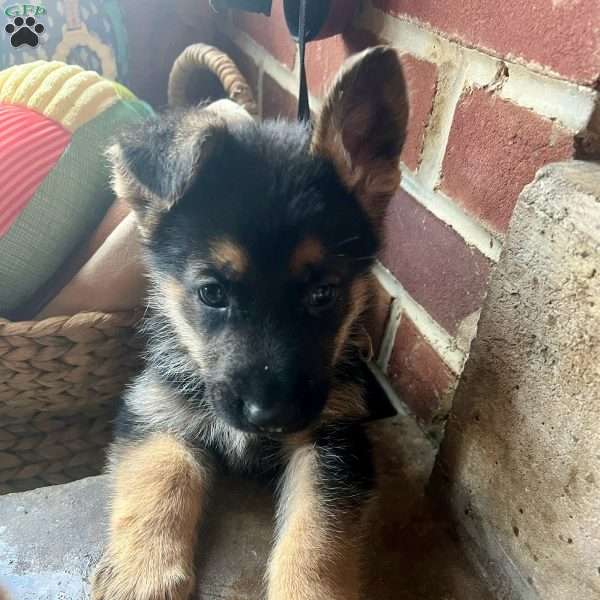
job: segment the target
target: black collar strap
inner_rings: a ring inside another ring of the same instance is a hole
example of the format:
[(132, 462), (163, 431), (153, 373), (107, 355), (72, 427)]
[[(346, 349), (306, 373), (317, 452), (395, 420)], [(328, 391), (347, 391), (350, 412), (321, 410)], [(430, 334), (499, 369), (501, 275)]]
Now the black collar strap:
[(324, 39), (341, 33), (349, 26), (359, 10), (360, 0), (283, 0), (284, 13), (287, 25), (291, 35), (298, 43), (299, 53), (299, 82), (298, 105), (298, 120), (310, 123), (310, 108), (305, 63), (305, 50), (306, 44), (314, 40)]
[(299, 10), (298, 31), (299, 63), (300, 77), (298, 99), (298, 120), (309, 123), (310, 121), (310, 108), (307, 83), (305, 64), (306, 29), (306, 0), (300, 0)]
[[(284, 13), (287, 25), (291, 35), (298, 43), (299, 51), (299, 82), (298, 105), (298, 120), (310, 123), (310, 107), (305, 65), (305, 53), (306, 43), (315, 40), (324, 39), (341, 33), (350, 25), (360, 6), (360, 0), (283, 0)], [(270, 17), (272, 0), (210, 0), (211, 6), (218, 11), (234, 8), (240, 10), (262, 13)]]

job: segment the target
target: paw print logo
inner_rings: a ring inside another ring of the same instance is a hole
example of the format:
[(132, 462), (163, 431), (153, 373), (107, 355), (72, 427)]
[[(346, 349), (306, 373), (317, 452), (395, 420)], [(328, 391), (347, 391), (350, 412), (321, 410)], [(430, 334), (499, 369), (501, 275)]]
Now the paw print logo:
[(13, 22), (6, 25), (5, 32), (11, 35), (10, 41), (12, 46), (16, 48), (25, 44), (35, 48), (39, 44), (39, 36), (45, 31), (45, 27), (41, 23), (37, 23), (35, 18), (31, 16), (24, 19), (20, 16), (13, 18)]

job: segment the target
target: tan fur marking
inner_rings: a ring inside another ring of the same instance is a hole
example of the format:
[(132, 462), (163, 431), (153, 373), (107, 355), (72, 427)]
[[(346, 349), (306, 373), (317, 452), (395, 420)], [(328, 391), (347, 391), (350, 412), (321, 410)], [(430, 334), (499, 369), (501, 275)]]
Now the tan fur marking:
[(249, 259), (247, 253), (240, 245), (229, 239), (225, 238), (210, 242), (212, 260), (220, 267), (230, 269), (239, 276), (243, 274), (248, 269), (249, 263)]
[(271, 556), (268, 572), (268, 600), (356, 600), (360, 599), (362, 521), (361, 516), (356, 514), (336, 515), (332, 524), (320, 502), (316, 484), (316, 453), (314, 447), (306, 446), (295, 451), (287, 468), (279, 516), (282, 521), (277, 541)]
[(140, 234), (145, 240), (149, 237), (160, 221), (162, 201), (153, 194), (132, 175), (126, 166), (121, 147), (117, 144), (113, 144), (106, 150), (106, 156), (112, 163), (112, 174), (111, 181), (113, 190), (117, 197), (127, 202), (133, 209)]
[(368, 413), (363, 396), (363, 386), (359, 384), (350, 382), (336, 383), (330, 393), (326, 405), (322, 413), (321, 418), (321, 423), (334, 422), (340, 419), (349, 418), (357, 418), (366, 417)]
[(92, 596), (92, 600), (188, 600), (194, 585), (194, 549), (197, 528), (205, 494), (207, 473), (184, 443), (167, 434), (156, 434), (145, 441), (130, 447), (116, 448), (117, 461), (113, 471), (114, 493), (110, 523), (110, 536), (108, 546), (95, 574)]
[(160, 294), (157, 296), (155, 292), (152, 301), (162, 304), (161, 309), (167, 313), (179, 339), (196, 363), (201, 367), (205, 367), (205, 357), (206, 349), (201, 339), (198, 334), (190, 324), (184, 315), (183, 305), (186, 299), (186, 294), (185, 290), (180, 282), (170, 277), (158, 282)]
[(341, 360), (345, 351), (349, 349), (351, 345), (359, 345), (365, 341), (356, 338), (355, 334), (358, 333), (357, 326), (361, 324), (360, 319), (374, 295), (373, 276), (369, 274), (354, 281), (350, 291), (350, 298), (349, 302), (350, 308), (336, 336), (334, 343), (335, 347), (333, 361), (333, 365)]
[(306, 267), (317, 264), (324, 258), (324, 250), (320, 241), (313, 237), (307, 237), (297, 245), (293, 253), (290, 262), (290, 272), (294, 275), (298, 275), (302, 273)]

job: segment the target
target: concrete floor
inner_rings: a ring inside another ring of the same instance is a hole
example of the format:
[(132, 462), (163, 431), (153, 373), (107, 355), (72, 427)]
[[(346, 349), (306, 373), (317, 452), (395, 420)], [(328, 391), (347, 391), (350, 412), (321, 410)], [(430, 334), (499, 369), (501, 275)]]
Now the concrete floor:
[[(433, 448), (409, 418), (399, 418), (373, 423), (371, 429), (378, 447), (379, 465), (384, 490), (379, 513), (372, 527), (367, 568), (367, 600), (491, 600), (492, 596), (486, 591), (467, 562), (450, 526), (430, 509), (423, 493), (434, 459)], [(95, 477), (68, 484), (0, 497), (0, 583), (8, 588), (15, 600), (84, 600), (87, 596), (89, 572), (100, 554), (104, 537), (107, 490), (105, 477)], [(205, 530), (201, 536), (198, 600), (259, 600), (262, 596), (262, 577), (272, 534), (272, 503), (268, 492), (254, 483), (226, 480), (219, 484)]]

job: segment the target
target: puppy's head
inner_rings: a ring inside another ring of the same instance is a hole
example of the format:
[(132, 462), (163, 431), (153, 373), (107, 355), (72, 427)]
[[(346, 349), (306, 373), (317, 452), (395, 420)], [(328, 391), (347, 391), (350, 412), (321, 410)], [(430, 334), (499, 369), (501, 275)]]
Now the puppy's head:
[(333, 373), (351, 343), (353, 328), (370, 298), (369, 272), (379, 245), (379, 231), (384, 210), (399, 182), (398, 162), (408, 115), (405, 86), (397, 54), (393, 49), (378, 47), (356, 57), (346, 64), (328, 95), (312, 136), (304, 126), (277, 121), (257, 124), (234, 111), (217, 111), (211, 107), (165, 115), (138, 131), (126, 133), (111, 150), (116, 194), (129, 200), (136, 213), (147, 254), (153, 286), (153, 303), (173, 334), (173, 343), (185, 349), (204, 385), (204, 397), (216, 414), (238, 429), (250, 431), (298, 431), (316, 419), (326, 402)]

